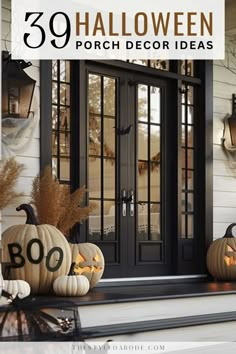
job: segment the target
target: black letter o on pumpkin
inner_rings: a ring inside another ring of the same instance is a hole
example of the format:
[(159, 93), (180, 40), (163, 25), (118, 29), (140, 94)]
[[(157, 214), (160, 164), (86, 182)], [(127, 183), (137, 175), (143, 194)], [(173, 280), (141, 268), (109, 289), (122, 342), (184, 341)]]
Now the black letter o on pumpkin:
[[(63, 259), (63, 250), (59, 247), (53, 247), (48, 253), (47, 257), (46, 258), (46, 266), (47, 270), (53, 272), (57, 271), (60, 267), (62, 263)], [(56, 265), (53, 267), (50, 266), (50, 261), (51, 257), (55, 251), (59, 253), (59, 258)]]
[[(27, 246), (27, 251), (26, 249), (27, 257), (29, 261), (30, 262), (34, 264), (38, 264), (43, 260), (44, 254), (44, 250), (43, 245), (41, 241), (42, 240), (37, 239), (34, 239), (30, 240)], [(38, 259), (34, 259), (33, 260), (31, 251), (32, 245), (35, 243), (37, 243), (39, 247), (39, 255)]]

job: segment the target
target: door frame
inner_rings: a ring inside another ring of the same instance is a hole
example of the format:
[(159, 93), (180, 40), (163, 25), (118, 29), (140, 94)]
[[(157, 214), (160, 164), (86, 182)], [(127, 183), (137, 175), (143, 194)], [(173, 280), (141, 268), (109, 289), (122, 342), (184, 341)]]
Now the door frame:
[[(199, 243), (196, 249), (196, 253), (197, 266), (189, 267), (189, 264), (178, 257), (183, 251), (188, 242), (179, 238), (175, 260), (176, 268), (174, 274), (190, 274), (199, 273), (206, 273), (205, 259), (206, 251), (213, 238), (213, 209), (212, 184), (213, 174), (212, 170), (213, 160), (213, 146), (212, 142), (213, 120), (213, 65), (212, 61), (202, 61), (196, 62), (197, 66), (197, 77), (192, 77), (181, 75), (176, 72), (167, 72), (124, 62), (116, 61), (90, 61), (91, 64), (96, 62), (96, 65), (110, 67), (114, 69), (124, 68), (136, 73), (141, 73), (145, 70), (145, 75), (149, 75), (165, 79), (169, 79), (174, 82), (172, 91), (180, 90), (182, 80), (187, 83), (189, 82), (196, 86), (202, 85), (198, 99), (201, 104), (198, 108), (198, 118), (199, 116), (198, 128), (202, 133), (202, 137), (199, 137), (199, 154), (200, 158), (199, 165), (198, 186), (201, 191), (198, 195), (198, 202), (202, 205), (197, 218), (198, 223), (197, 228)], [(41, 109), (40, 114), (41, 119), (40, 124), (41, 137), (40, 142), (40, 167), (41, 172), (45, 166), (51, 163), (51, 102), (49, 94), (51, 85), (50, 78), (51, 66), (51, 61), (40, 61), (40, 77), (41, 81), (40, 96)], [(86, 170), (83, 169), (86, 152), (86, 148), (85, 144), (78, 144), (79, 141), (83, 142), (87, 132), (85, 127), (81, 119), (72, 119), (73, 124), (72, 131), (73, 148), (71, 151), (71, 161), (77, 160), (80, 163), (74, 167), (71, 163), (71, 184), (72, 190), (84, 184), (87, 179)], [(83, 117), (86, 113), (86, 108), (83, 103), (85, 98), (86, 90), (84, 87), (85, 79), (85, 70), (87, 61), (71, 61), (71, 78), (77, 77), (79, 81), (71, 80), (71, 91), (73, 94), (71, 105), (72, 117)], [(86, 225), (79, 226), (74, 234), (74, 240), (78, 242), (84, 241), (77, 235), (85, 233)], [(180, 221), (181, 215), (179, 212), (177, 217), (172, 221), (180, 234)], [(180, 107), (179, 102), (175, 108), (180, 113)], [(171, 66), (177, 68), (176, 62), (172, 62)], [(179, 200), (177, 200), (178, 208), (180, 210)], [(80, 175), (77, 171), (81, 171)]]

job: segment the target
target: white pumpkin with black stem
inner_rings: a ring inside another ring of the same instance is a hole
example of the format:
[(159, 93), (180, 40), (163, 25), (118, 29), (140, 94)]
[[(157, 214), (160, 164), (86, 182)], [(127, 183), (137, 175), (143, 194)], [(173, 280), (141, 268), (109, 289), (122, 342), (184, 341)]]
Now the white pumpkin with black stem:
[(71, 264), (71, 253), (69, 244), (62, 233), (56, 227), (46, 224), (38, 225), (33, 208), (27, 204), (22, 204), (16, 211), (24, 210), (27, 215), (26, 225), (16, 225), (9, 228), (3, 233), (2, 237), (3, 257), (4, 261), (13, 263), (11, 270), (11, 279), (21, 279), (26, 281), (30, 284), (31, 290), (33, 294), (46, 294), (52, 290), (53, 283), (55, 279), (62, 275), (68, 274)]
[(68, 275), (61, 276), (57, 278), (54, 282), (53, 287), (53, 289), (56, 295), (63, 296), (81, 296), (85, 295), (89, 291), (90, 285), (88, 280), (85, 276), (81, 275), (79, 276), (74, 274), (73, 270), (74, 266), (74, 264), (72, 264), (71, 269)]

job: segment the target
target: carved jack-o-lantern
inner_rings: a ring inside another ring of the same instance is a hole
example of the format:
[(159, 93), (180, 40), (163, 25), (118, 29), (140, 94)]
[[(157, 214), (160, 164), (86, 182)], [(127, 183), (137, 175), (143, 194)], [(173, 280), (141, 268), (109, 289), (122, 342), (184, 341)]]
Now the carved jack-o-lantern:
[(211, 275), (215, 278), (221, 280), (236, 280), (236, 239), (232, 234), (232, 229), (236, 224), (234, 223), (229, 225), (223, 238), (215, 240), (210, 246), (207, 253), (207, 267)]
[(82, 275), (86, 276), (90, 283), (90, 288), (93, 288), (101, 278), (103, 274), (104, 270), (104, 266), (105, 264), (103, 255), (99, 247), (91, 243), (82, 243), (78, 244), (70, 244), (72, 255), (72, 263), (75, 263), (73, 271), (78, 275)]

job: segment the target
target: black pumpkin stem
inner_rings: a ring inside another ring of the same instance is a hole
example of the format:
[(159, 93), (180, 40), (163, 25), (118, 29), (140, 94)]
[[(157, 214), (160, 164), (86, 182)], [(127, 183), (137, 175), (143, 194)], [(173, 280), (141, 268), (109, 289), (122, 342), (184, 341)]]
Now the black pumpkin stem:
[(234, 223), (230, 224), (227, 228), (224, 236), (222, 237), (224, 238), (234, 238), (233, 233), (232, 235), (232, 230), (235, 225), (236, 227), (236, 223)]
[(77, 274), (74, 272), (74, 267), (76, 263), (74, 261), (71, 265), (68, 275), (68, 276), (72, 276)]
[(27, 216), (26, 223), (26, 224), (35, 225), (39, 225), (39, 224), (35, 215), (35, 214), (34, 210), (32, 206), (28, 204), (21, 204), (20, 206), (16, 208), (16, 211), (20, 211), (23, 210), (25, 211)]

